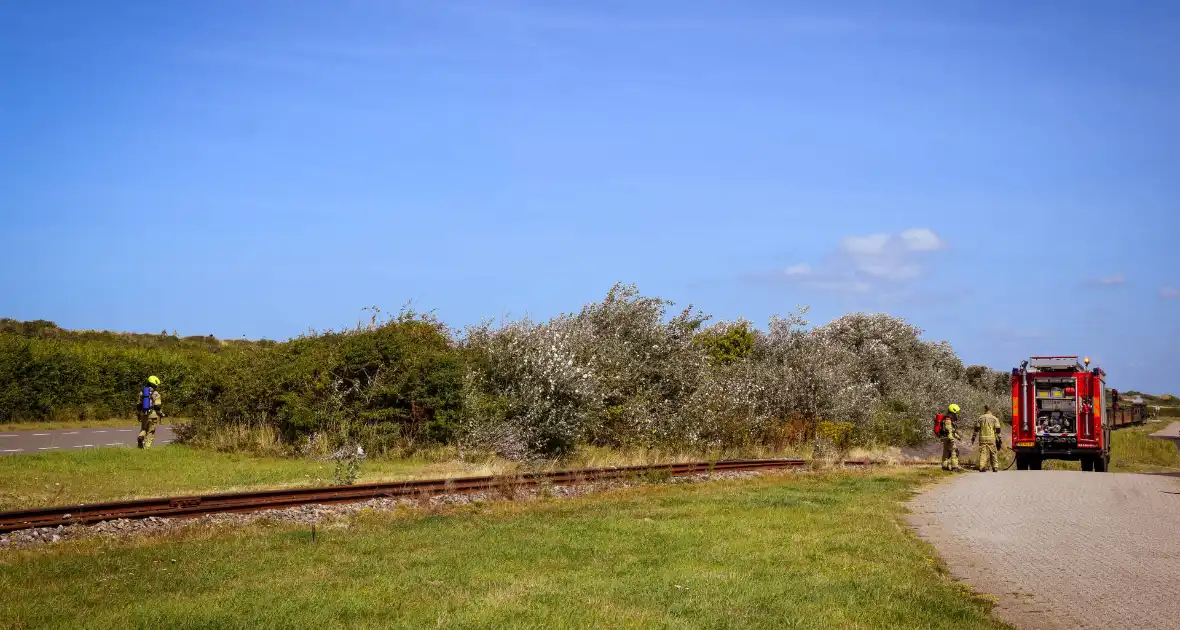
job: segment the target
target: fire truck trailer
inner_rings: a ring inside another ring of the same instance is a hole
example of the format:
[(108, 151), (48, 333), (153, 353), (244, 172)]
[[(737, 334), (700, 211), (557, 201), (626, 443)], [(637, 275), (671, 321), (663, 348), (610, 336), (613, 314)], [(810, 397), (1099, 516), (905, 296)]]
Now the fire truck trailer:
[(1119, 409), (1117, 390), (1107, 390), (1105, 386), (1106, 374), (1101, 368), (1090, 368), (1088, 357), (1080, 363), (1077, 356), (1056, 356), (1052, 357), (1032, 357), (1011, 372), (1012, 419), (1011, 446), (1016, 456), (1017, 470), (1040, 470), (1045, 459), (1079, 460), (1083, 471), (1105, 472), (1109, 469), (1111, 429), (1117, 425), (1143, 421), (1135, 407), (1130, 415)]

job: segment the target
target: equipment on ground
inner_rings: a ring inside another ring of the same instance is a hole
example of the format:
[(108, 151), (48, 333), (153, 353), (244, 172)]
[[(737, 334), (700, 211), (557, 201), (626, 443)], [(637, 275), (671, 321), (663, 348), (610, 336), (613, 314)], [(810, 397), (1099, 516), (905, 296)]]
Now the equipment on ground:
[(1045, 459), (1080, 461), (1083, 471), (1105, 472), (1109, 469), (1111, 428), (1143, 421), (1145, 414), (1137, 405), (1128, 410), (1120, 408), (1118, 391), (1106, 389), (1106, 373), (1101, 368), (1091, 367), (1089, 357), (1080, 363), (1077, 356), (1033, 356), (1011, 372), (1012, 425), (1011, 430), (1011, 445), (1018, 470), (1040, 470)]

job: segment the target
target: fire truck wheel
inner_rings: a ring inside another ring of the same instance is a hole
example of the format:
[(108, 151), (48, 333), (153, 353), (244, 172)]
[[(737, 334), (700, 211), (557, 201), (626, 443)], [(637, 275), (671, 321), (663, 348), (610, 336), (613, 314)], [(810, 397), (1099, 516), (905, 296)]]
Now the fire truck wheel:
[(1030, 470), (1042, 470), (1042, 460), (1037, 457), (1032, 457), (1029, 461), (1029, 466)]
[(1018, 454), (1015, 459), (1015, 463), (1017, 470), (1029, 470), (1029, 462), (1027, 458)]
[(1095, 459), (1094, 462), (1094, 470), (1097, 472), (1107, 472), (1109, 467), (1109, 455), (1104, 457)]
[(1081, 470), (1088, 472), (1094, 471), (1095, 467), (1096, 460), (1093, 458), (1085, 457), (1080, 460)]

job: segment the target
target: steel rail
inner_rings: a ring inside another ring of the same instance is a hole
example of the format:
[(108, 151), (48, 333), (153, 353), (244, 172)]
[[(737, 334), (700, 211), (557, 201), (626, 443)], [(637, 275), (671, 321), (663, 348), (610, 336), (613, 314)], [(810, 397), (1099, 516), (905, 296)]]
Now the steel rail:
[[(501, 489), (506, 490), (536, 487), (542, 484), (566, 485), (635, 477), (654, 472), (678, 476), (715, 472), (804, 467), (808, 463), (801, 459), (761, 459), (757, 460), (729, 460), (525, 473), (514, 475), (483, 476), (373, 483), (339, 486), (276, 489), (235, 493), (177, 496), (125, 501), (38, 508), (0, 513), (0, 533), (32, 528), (94, 523), (118, 519), (140, 519), (152, 517), (182, 518), (217, 513), (244, 512), (294, 507), (302, 505), (356, 502), (384, 498), (462, 494)], [(876, 462), (852, 459), (841, 464), (852, 466), (869, 466)]]

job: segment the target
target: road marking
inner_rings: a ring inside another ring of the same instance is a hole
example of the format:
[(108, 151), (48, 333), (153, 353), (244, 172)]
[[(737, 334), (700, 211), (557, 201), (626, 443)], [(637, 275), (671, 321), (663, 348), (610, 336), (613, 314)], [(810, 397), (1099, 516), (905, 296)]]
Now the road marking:
[(46, 433), (34, 433), (33, 436), (47, 436), (50, 434)]
[(21, 452), (24, 450), (22, 449), (12, 449), (10, 450), (5, 450), (2, 452), (9, 453)]
[(0, 438), (19, 437), (17, 435), (13, 434), (2, 434), (4, 435), (0, 435)]
[(54, 450), (60, 448), (58, 447), (39, 447), (38, 450)]
[(85, 446), (81, 445), (74, 445), (73, 448), (85, 448)]
[(64, 435), (75, 435), (79, 433), (78, 431), (71, 431), (73, 432), (68, 432), (62, 434)]
[(134, 430), (132, 429), (120, 429), (119, 432), (131, 432)]
[(84, 444), (86, 445), (82, 445), (82, 447), (93, 447), (96, 445), (90, 444)]
[(109, 443), (111, 444), (106, 444), (106, 446), (121, 446), (125, 444), (123, 443)]

